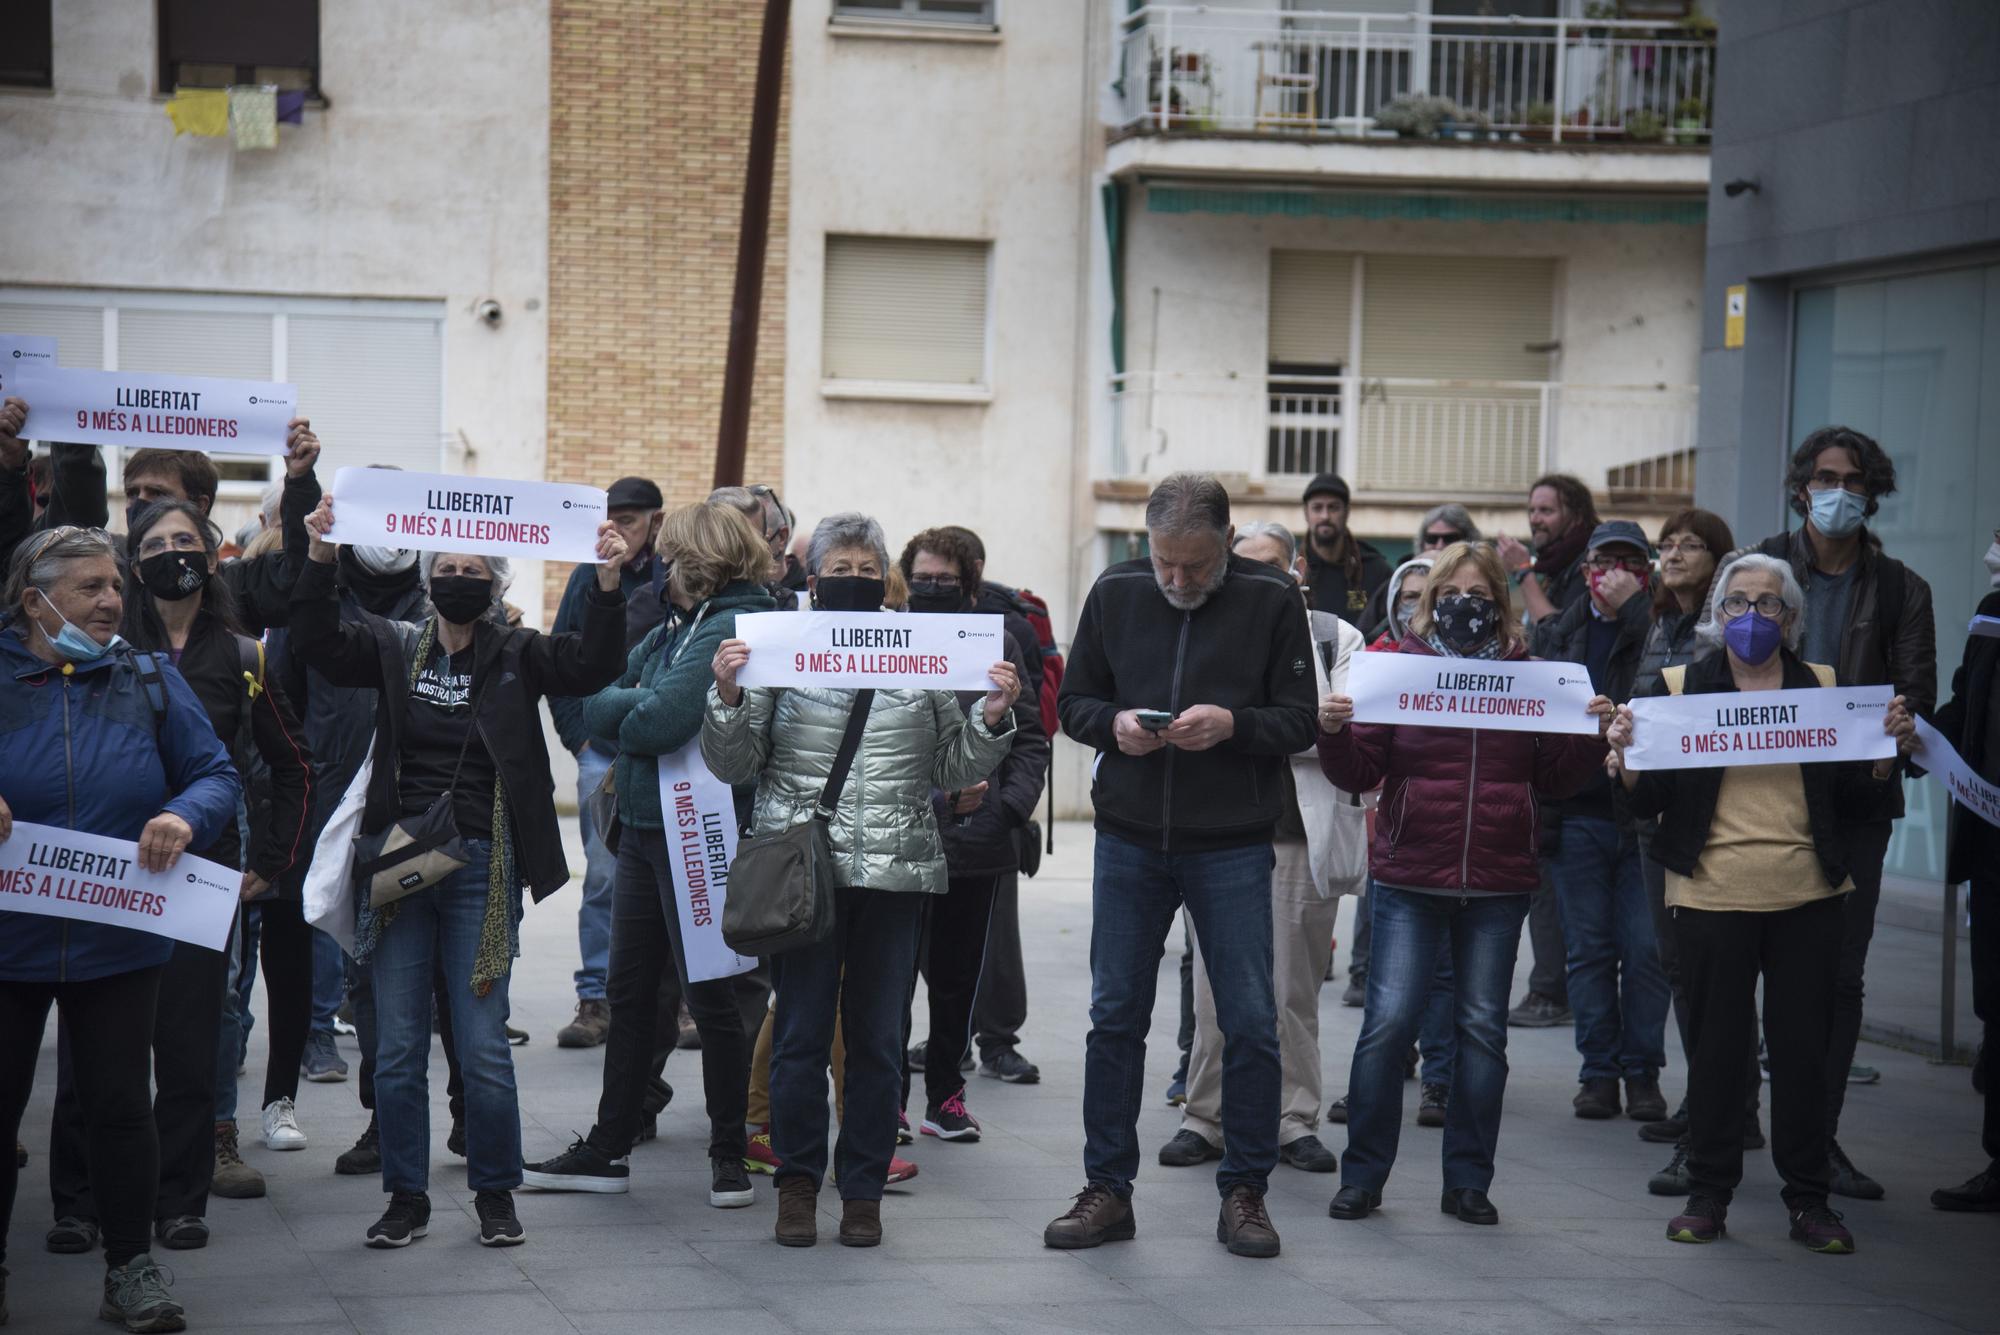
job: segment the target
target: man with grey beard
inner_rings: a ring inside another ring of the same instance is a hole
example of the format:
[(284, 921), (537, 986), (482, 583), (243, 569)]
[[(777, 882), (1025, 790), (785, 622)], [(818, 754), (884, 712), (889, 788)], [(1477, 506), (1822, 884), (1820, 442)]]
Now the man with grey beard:
[(1151, 557), (1114, 566), (1100, 575), (1084, 606), (1058, 702), (1062, 726), (1071, 737), (1096, 750), (1091, 1029), (1087, 1039), (1084, 1104), (1086, 1185), (1071, 1209), (1044, 1230), (1047, 1247), (1083, 1249), (1136, 1235), (1130, 1196), (1139, 1161), (1137, 1128), (1146, 1044), (1166, 934), (1184, 903), (1200, 940), (1224, 1046), (1221, 1111), (1230, 1132), (1216, 1178), (1223, 1199), (1216, 1234), (1234, 1255), (1277, 1256), (1280, 1242), (1263, 1204), (1268, 1177), (1277, 1160), (1281, 1065), (1273, 987), (1271, 886), (1274, 832), (1281, 813), (1284, 767), (1315, 738), (1313, 653), (1294, 582), (1285, 572), (1233, 555), (1228, 494), (1212, 476), (1178, 473), (1160, 482), (1146, 506)]

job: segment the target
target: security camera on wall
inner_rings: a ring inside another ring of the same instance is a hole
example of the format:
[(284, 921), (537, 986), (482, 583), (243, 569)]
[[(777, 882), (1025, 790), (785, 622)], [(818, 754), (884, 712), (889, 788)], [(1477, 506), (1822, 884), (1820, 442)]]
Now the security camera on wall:
[(490, 327), (497, 328), (502, 323), (503, 313), (501, 305), (497, 300), (489, 298), (479, 302), (475, 308), (476, 316)]

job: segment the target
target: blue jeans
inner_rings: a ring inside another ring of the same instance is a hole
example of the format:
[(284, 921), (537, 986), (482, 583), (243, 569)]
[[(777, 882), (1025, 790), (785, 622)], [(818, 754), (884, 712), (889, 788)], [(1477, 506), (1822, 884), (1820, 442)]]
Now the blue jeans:
[(1421, 1058), (1420, 1084), (1450, 1087), (1453, 1079), (1457, 1046), (1454, 1021), (1455, 990), (1451, 951), (1447, 945), (1442, 945), (1438, 953), (1436, 969), (1425, 1003), (1418, 1035), (1418, 1045)]
[(1567, 990), (1574, 1017), (1576, 1045), (1582, 1060), (1579, 1080), (1612, 1079), (1656, 1080), (1665, 1061), (1664, 1030), (1671, 1004), (1670, 990), (1662, 964), (1637, 841), (1622, 841), (1617, 824), (1607, 819), (1564, 817), (1559, 847), (1551, 862), (1567, 955)]
[(896, 1140), (902, 1081), (904, 1019), (917, 956), (925, 894), (842, 887), (835, 892), (836, 922), (829, 939), (770, 957), (775, 996), (770, 1074), (772, 1150), (783, 1162), (775, 1178), (806, 1176), (819, 1189), (828, 1163), (828, 1069), (837, 1015), (845, 1047), (843, 1119), (835, 1154), (841, 1198), (878, 1201), (883, 1195)]
[(428, 1076), (434, 967), (441, 965), (449, 998), (448, 1015), (464, 1080), (467, 1117), (467, 1185), (473, 1190), (511, 1190), (521, 1182), (521, 1127), (513, 1063), (505, 1032), (510, 975), (502, 974), (483, 998), (472, 991), (471, 978), (487, 901), (490, 840), (466, 839), (472, 861), (441, 883), (401, 899), (370, 960), (376, 1034), (375, 1102), (381, 1140), (384, 1190), (426, 1192), (430, 1153)]
[(1352, 1061), (1348, 1101), (1348, 1142), (1340, 1168), (1345, 1184), (1380, 1192), (1396, 1157), (1402, 1118), (1403, 1062), (1435, 985), (1440, 948), (1449, 950), (1453, 971), (1456, 1056), (1443, 1136), (1443, 1181), (1445, 1188), (1487, 1190), (1491, 1183), (1507, 1073), (1505, 1016), (1522, 927), (1528, 910), (1528, 894), (1460, 896), (1414, 892), (1372, 882), (1367, 895), (1372, 907), (1372, 940), (1364, 1021)]
[(240, 906), (225, 951), (228, 970), (218, 1034), (214, 1120), (218, 1123), (233, 1122), (236, 1116), (238, 1099), (238, 1068), (246, 1049), (249, 1012), (247, 1000), (239, 991), (245, 975), (249, 975), (254, 983), (254, 954), (245, 938), (254, 908)]
[(311, 1033), (333, 1036), (335, 1015), (346, 996), (346, 957), (337, 940), (323, 930), (313, 928), (313, 987)]
[(1093, 898), (1091, 1029), (1087, 1037), (1084, 1099), (1085, 1167), (1088, 1180), (1129, 1197), (1140, 1159), (1136, 1123), (1143, 1100), (1145, 1041), (1153, 1013), (1166, 935), (1184, 902), (1201, 945), (1224, 1045), (1221, 1108), (1226, 1148), (1216, 1177), (1222, 1194), (1244, 1185), (1262, 1194), (1277, 1159), (1281, 1093), (1281, 1062), (1273, 984), (1272, 849), (1269, 842), (1213, 852), (1167, 853), (1101, 831), (1096, 835)]
[(578, 754), (578, 822), (586, 859), (578, 918), (578, 935), (581, 966), (573, 975), (578, 1000), (606, 1000), (612, 937), (613, 888), (617, 861), (591, 819), (589, 797), (599, 787), (615, 758), (589, 743)]

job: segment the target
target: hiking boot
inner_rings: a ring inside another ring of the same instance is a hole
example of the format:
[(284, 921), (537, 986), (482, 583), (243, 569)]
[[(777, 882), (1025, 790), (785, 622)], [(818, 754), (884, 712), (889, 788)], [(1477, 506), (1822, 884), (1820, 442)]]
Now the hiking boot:
[(751, 1172), (773, 1174), (783, 1165), (772, 1149), (769, 1123), (764, 1123), (748, 1138), (745, 1159), (745, 1168)]
[(1940, 1188), (1932, 1193), (1930, 1200), (1935, 1209), (1954, 1212), (2000, 1212), (2000, 1173), (1990, 1169), (1974, 1176), (1959, 1186)]
[(755, 1199), (754, 1189), (742, 1157), (728, 1156), (711, 1157), (711, 1185), (708, 1197), (711, 1207), (727, 1209), (744, 1207), (753, 1204)]
[(1667, 1117), (1667, 1106), (1657, 1080), (1653, 1078), (1637, 1078), (1627, 1077), (1624, 1082), (1626, 1113), (1630, 1120), (1649, 1123), (1659, 1121)]
[(1790, 1236), (1811, 1251), (1824, 1254), (1853, 1254), (1856, 1250), (1855, 1239), (1842, 1223), (1843, 1216), (1821, 1202), (1806, 1205), (1790, 1212)]
[(267, 1148), (276, 1151), (296, 1151), (306, 1148), (308, 1139), (298, 1125), (294, 1101), (289, 1098), (279, 1098), (263, 1109), (261, 1121), (263, 1141)]
[(1619, 1098), (1618, 1081), (1608, 1078), (1594, 1078), (1583, 1081), (1579, 1091), (1573, 1100), (1574, 1115), (1579, 1119), (1594, 1120), (1605, 1120), (1616, 1116), (1619, 1110)]
[(918, 1167), (914, 1162), (892, 1155), (888, 1172), (885, 1180), (885, 1184), (895, 1184), (908, 1181), (916, 1177), (919, 1171)]
[(309, 1034), (305, 1050), (301, 1060), (300, 1074), (303, 1079), (315, 1083), (344, 1082), (348, 1077), (348, 1065), (338, 1054), (333, 1035), (329, 1032), (316, 1030)]
[(1880, 1183), (1857, 1168), (1846, 1155), (1836, 1140), (1829, 1140), (1829, 1154), (1831, 1173), (1830, 1192), (1854, 1199), (1879, 1200), (1885, 1196), (1885, 1189)]
[(54, 1254), (81, 1254), (96, 1250), (102, 1233), (96, 1220), (72, 1216), (65, 1216), (57, 1219), (45, 1235), (45, 1249)]
[(431, 1209), (427, 1194), (419, 1192), (394, 1192), (382, 1217), (366, 1231), (365, 1245), (377, 1249), (401, 1248), (426, 1235)]
[(629, 1165), (627, 1157), (611, 1158), (589, 1144), (586, 1139), (578, 1136), (567, 1150), (547, 1160), (523, 1164), (522, 1185), (542, 1190), (624, 1195), (629, 1189)]
[(1668, 1222), (1665, 1234), (1669, 1240), (1683, 1243), (1698, 1244), (1713, 1242), (1726, 1234), (1726, 1206), (1714, 1198), (1698, 1194), (1690, 1196), (1683, 1211)]
[(335, 1174), (353, 1176), (372, 1175), (380, 1172), (381, 1164), (379, 1130), (376, 1118), (372, 1114), (370, 1122), (354, 1146), (338, 1156), (335, 1162)]
[(980, 1139), (980, 1123), (968, 1113), (964, 1102), (962, 1085), (959, 1090), (942, 1102), (928, 1106), (920, 1128), (922, 1134), (948, 1141), (975, 1143)]
[(1646, 1123), (1638, 1128), (1637, 1134), (1639, 1138), (1650, 1143), (1674, 1144), (1687, 1135), (1688, 1120), (1685, 1100), (1670, 1116)]
[(1573, 1015), (1568, 1005), (1538, 992), (1531, 991), (1523, 997), (1522, 1002), (1507, 1013), (1506, 1022), (1510, 1027), (1533, 1028), (1547, 1028), (1572, 1023)]
[(1279, 1255), (1280, 1241), (1265, 1207), (1263, 1194), (1245, 1184), (1231, 1189), (1222, 1202), (1217, 1225), (1217, 1240), (1223, 1243), (1232, 1255), (1251, 1258), (1270, 1258)]
[(809, 1177), (801, 1175), (790, 1175), (778, 1180), (778, 1209), (774, 1235), (780, 1245), (792, 1247), (809, 1247), (815, 1245), (817, 1238), (816, 1217), (817, 1189)]
[(678, 1014), (678, 1032), (675, 1046), (679, 1050), (693, 1051), (701, 1049), (702, 1043), (698, 1028), (684, 1001)]
[(879, 1200), (849, 1199), (843, 1201), (843, 1210), (837, 1238), (841, 1245), (851, 1247), (875, 1247), (882, 1241)]
[(1337, 1171), (1338, 1163), (1337, 1159), (1316, 1136), (1308, 1134), (1280, 1146), (1279, 1151), (1280, 1160), (1302, 1171), (1317, 1173), (1332, 1173)]
[(1119, 1197), (1109, 1186), (1091, 1182), (1077, 1195), (1071, 1208), (1045, 1227), (1044, 1247), (1066, 1250), (1094, 1248), (1106, 1242), (1130, 1240), (1136, 1235), (1135, 1217), (1129, 1200)]
[(979, 1074), (983, 1077), (997, 1079), (1007, 1083), (1026, 1084), (1039, 1084), (1040, 1074), (1038, 1067), (1024, 1058), (1012, 1047), (997, 1048), (983, 1057), (979, 1065)]
[(1171, 1167), (1190, 1167), (1223, 1157), (1223, 1149), (1191, 1129), (1182, 1128), (1161, 1149), (1158, 1157), (1161, 1165)]
[(1331, 1200), (1328, 1211), (1329, 1217), (1344, 1220), (1359, 1220), (1380, 1206), (1381, 1198), (1379, 1191), (1373, 1191), (1357, 1186), (1342, 1187)]
[(1449, 1094), (1449, 1087), (1442, 1084), (1426, 1083), (1422, 1085), (1420, 1104), (1416, 1119), (1418, 1125), (1422, 1127), (1440, 1128), (1445, 1125)]
[(475, 1210), (480, 1223), (479, 1242), (483, 1247), (507, 1247), (521, 1245), (525, 1240), (525, 1231), (516, 1213), (511, 1190), (484, 1190), (477, 1193), (475, 1199)]
[(570, 1049), (581, 1049), (599, 1046), (606, 1041), (610, 1027), (610, 1016), (608, 1002), (601, 998), (588, 998), (577, 1001), (575, 1016), (571, 1022), (558, 1031), (556, 1038), (559, 1048)]
[(1650, 1178), (1647, 1186), (1649, 1193), (1661, 1196), (1675, 1196), (1689, 1194), (1689, 1177), (1688, 1166), (1689, 1148), (1688, 1141), (1684, 1138), (1676, 1143), (1673, 1155), (1668, 1165)]
[(467, 1157), (467, 1140), (466, 1123), (462, 1117), (455, 1117), (446, 1142), (447, 1151), (457, 1157), (463, 1158)]
[(1441, 1195), (1441, 1212), (1454, 1215), (1462, 1222), (1478, 1225), (1497, 1225), (1501, 1216), (1484, 1191), (1472, 1188), (1446, 1188)]
[(1344, 1095), (1332, 1101), (1327, 1110), (1325, 1118), (1328, 1123), (1346, 1124), (1348, 1120), (1348, 1097)]
[(148, 1253), (139, 1253), (123, 1266), (107, 1270), (99, 1316), (105, 1321), (122, 1322), (127, 1332), (178, 1332), (186, 1329), (183, 1307), (168, 1296), (167, 1289), (173, 1282), (171, 1275), (156, 1264)]
[(265, 1180), (260, 1172), (244, 1162), (240, 1154), (237, 1129), (233, 1122), (216, 1124), (214, 1132), (214, 1162), (210, 1194), (227, 1199), (263, 1198), (266, 1192)]
[(210, 1231), (203, 1218), (196, 1216), (176, 1216), (155, 1221), (155, 1237), (163, 1246), (173, 1250), (192, 1250), (205, 1248), (210, 1238)]

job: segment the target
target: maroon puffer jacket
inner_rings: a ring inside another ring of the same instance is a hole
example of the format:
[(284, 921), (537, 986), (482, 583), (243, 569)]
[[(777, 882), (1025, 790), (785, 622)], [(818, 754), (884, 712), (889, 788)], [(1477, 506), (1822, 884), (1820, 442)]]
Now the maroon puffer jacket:
[[(1321, 770), (1335, 786), (1354, 793), (1384, 785), (1371, 851), (1371, 877), (1392, 886), (1477, 893), (1526, 893), (1538, 888), (1541, 814), (1537, 797), (1560, 798), (1573, 794), (1602, 766), (1607, 746), (1591, 736), (1378, 724), (1352, 724), (1338, 733), (1318, 737)], [(1438, 657), (1425, 641), (1408, 635), (1395, 651)], [(1526, 659), (1524, 648), (1504, 657)]]

